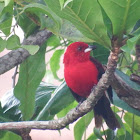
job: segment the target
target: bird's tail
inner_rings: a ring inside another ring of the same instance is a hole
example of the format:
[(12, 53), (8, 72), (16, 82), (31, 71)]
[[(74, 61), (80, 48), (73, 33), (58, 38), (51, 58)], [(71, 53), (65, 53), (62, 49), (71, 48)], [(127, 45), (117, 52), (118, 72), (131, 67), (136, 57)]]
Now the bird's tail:
[(95, 126), (98, 128), (100, 128), (102, 125), (102, 119), (104, 119), (107, 125), (110, 129), (115, 130), (116, 128), (120, 128), (120, 125), (116, 117), (115, 116), (114, 112), (111, 110), (110, 103), (108, 99), (104, 94), (94, 107), (95, 122)]

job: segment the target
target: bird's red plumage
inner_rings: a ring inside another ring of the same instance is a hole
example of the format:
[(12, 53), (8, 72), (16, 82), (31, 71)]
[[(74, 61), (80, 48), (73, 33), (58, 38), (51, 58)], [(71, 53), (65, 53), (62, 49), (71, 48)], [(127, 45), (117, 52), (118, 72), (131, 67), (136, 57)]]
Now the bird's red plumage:
[[(67, 50), (64, 55), (64, 72), (65, 80), (68, 86), (71, 90), (73, 95), (79, 103), (83, 97), (88, 97), (88, 96), (91, 92), (92, 88), (98, 83), (98, 80), (104, 72), (104, 70), (101, 64), (97, 61), (94, 58), (90, 57), (90, 52), (84, 51), (89, 47), (88, 44), (81, 42), (75, 42), (68, 46)], [(94, 107), (95, 123), (96, 127), (101, 127), (102, 123), (102, 118), (104, 118), (104, 119), (109, 127), (109, 128), (113, 129), (120, 128), (120, 126), (112, 110), (111, 109), (109, 101), (105, 94), (101, 98)], [(112, 87), (111, 89), (111, 95), (112, 93)]]
[[(67, 85), (76, 93), (80, 96), (85, 97), (87, 97), (91, 92), (91, 88), (92, 90), (93, 86), (97, 84), (98, 80), (98, 71), (95, 65), (91, 62), (89, 58), (90, 56), (90, 52), (85, 53), (84, 51), (87, 47), (88, 49), (88, 45), (82, 42), (76, 42), (69, 46), (65, 54), (64, 59), (65, 68), (64, 70), (64, 74)], [(78, 50), (78, 47), (80, 47), (84, 50)]]
[(64, 75), (65, 73), (65, 79), (68, 86), (76, 93), (80, 96), (85, 97), (87, 97), (91, 92), (91, 88), (92, 90), (93, 86), (97, 84), (98, 71), (97, 70), (96, 66), (89, 60), (84, 62), (73, 64), (75, 65), (71, 64), (70, 64), (66, 67), (65, 68)]

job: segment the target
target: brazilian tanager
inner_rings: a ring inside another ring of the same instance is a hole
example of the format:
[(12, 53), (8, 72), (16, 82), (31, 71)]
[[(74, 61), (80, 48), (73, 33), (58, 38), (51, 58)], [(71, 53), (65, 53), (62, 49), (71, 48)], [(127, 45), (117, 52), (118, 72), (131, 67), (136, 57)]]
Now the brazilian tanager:
[[(97, 85), (98, 82), (104, 72), (104, 69), (101, 63), (100, 63), (92, 57), (90, 55), (90, 51), (93, 49), (95, 49), (95, 46), (90, 46), (87, 44), (83, 42), (74, 42), (68, 46), (66, 51), (64, 55), (64, 61), (63, 59), (64, 65), (64, 74), (65, 80), (73, 95), (78, 102), (81, 102), (88, 97), (91, 92), (92, 88)], [(102, 126), (102, 120), (104, 119), (107, 125), (110, 129), (115, 130), (116, 128), (120, 128), (120, 125), (113, 112), (111, 109), (110, 104), (110, 102), (105, 93), (99, 100), (95, 106), (93, 107), (95, 119), (95, 125), (98, 129), (99, 128)], [(112, 90), (111, 85), (107, 90), (110, 99), (112, 102)]]

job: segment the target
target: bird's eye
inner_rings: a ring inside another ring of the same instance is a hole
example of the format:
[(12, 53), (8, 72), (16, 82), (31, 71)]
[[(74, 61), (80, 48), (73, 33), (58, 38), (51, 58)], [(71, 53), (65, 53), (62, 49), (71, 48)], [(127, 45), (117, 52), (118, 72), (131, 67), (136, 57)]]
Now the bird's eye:
[(83, 50), (82, 49), (82, 47), (80, 46), (76, 49), (79, 51)]

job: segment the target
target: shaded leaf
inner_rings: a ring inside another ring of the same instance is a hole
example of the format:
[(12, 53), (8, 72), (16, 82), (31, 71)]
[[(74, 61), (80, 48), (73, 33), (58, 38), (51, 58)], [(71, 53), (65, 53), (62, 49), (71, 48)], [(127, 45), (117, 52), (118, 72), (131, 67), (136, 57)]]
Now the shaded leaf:
[(0, 131), (0, 140), (10, 140), (12, 138), (14, 140), (22, 140), (22, 138), (18, 135), (10, 131)]
[(5, 115), (7, 114), (5, 114), (1, 105), (1, 101), (0, 103), (0, 122), (10, 122), (11, 120), (12, 119), (7, 117), (10, 117)]
[(94, 133), (98, 139), (99, 139), (103, 140), (102, 135), (100, 129), (96, 128), (94, 128)]
[(113, 104), (125, 110), (140, 116), (140, 111), (137, 110), (133, 108), (126, 103), (118, 97), (114, 90), (113, 91)]
[(17, 8), (14, 12), (15, 12), (15, 17), (16, 21), (20, 27), (21, 27), (24, 32), (25, 36), (27, 37), (33, 33), (33, 31), (34, 33), (37, 28), (38, 30), (38, 25), (37, 25), (30, 19), (26, 13), (18, 14), (22, 11)]
[(91, 52), (93, 53), (92, 56), (96, 59), (101, 63), (104, 64), (107, 64), (108, 59), (110, 51), (106, 48), (102, 46), (95, 43), (92, 45), (96, 45), (98, 47), (93, 51)]
[(136, 90), (140, 90), (140, 85), (139, 85), (135, 82), (131, 81), (129, 76), (118, 70), (116, 70), (117, 75), (119, 75), (122, 79), (124, 81), (132, 88)]
[(50, 99), (46, 104), (44, 107), (40, 112), (36, 119), (37, 120), (46, 120), (51, 116), (53, 116), (70, 104), (74, 101), (74, 99), (70, 91), (65, 82), (64, 82), (59, 86), (57, 87)]
[(75, 102), (77, 101), (73, 102), (62, 110), (57, 114), (57, 117), (60, 118), (65, 116), (69, 111), (77, 106), (77, 102)]

